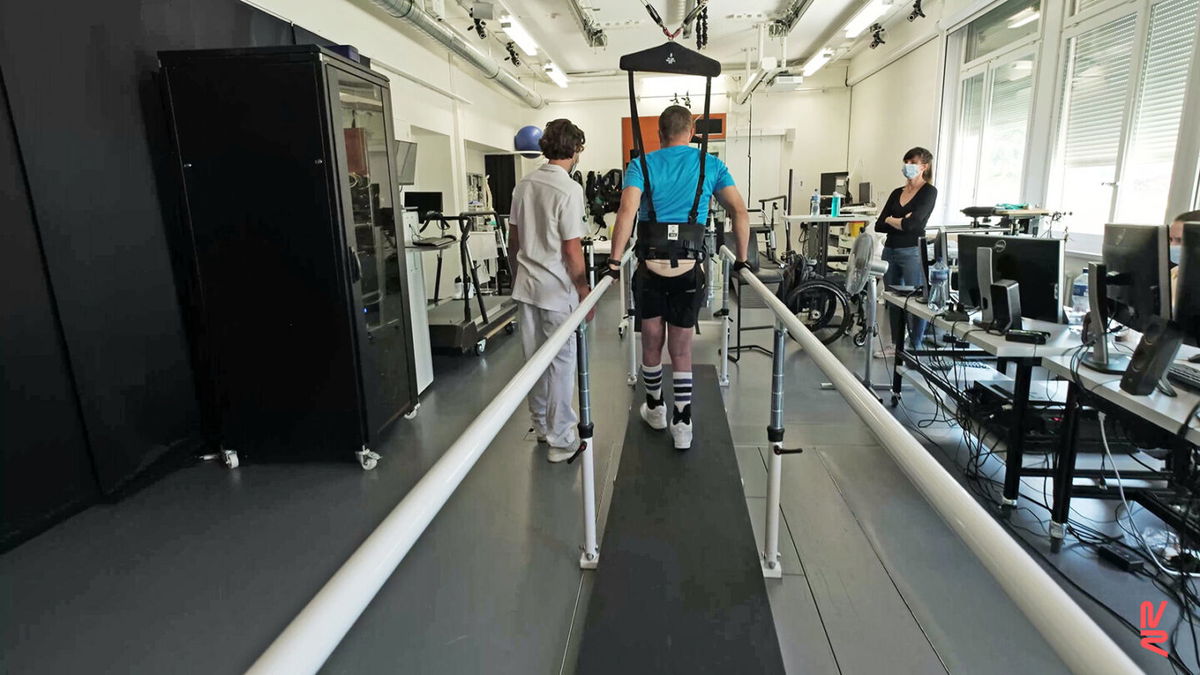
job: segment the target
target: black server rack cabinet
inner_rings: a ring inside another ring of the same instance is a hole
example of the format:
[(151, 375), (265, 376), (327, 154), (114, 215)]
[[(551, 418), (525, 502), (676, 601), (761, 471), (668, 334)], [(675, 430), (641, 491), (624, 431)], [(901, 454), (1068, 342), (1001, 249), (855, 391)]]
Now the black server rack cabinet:
[(203, 364), (210, 431), (218, 436), (228, 464), (236, 465), (240, 457), (281, 460), (356, 459), (369, 470), (380, 457), (372, 450), (381, 432), (399, 416), (415, 410), (417, 395), (403, 243), (393, 217), (397, 196), (391, 103), (387, 78), (317, 45), (245, 49), (162, 52), (159, 57), (181, 175), (185, 225), (190, 238), (195, 309), (203, 335), (194, 336)]

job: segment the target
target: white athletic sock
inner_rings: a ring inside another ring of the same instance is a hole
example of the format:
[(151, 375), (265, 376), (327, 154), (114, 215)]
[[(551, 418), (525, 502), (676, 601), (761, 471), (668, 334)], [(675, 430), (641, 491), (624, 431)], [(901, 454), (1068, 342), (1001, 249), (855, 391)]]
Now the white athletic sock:
[(685, 372), (673, 372), (673, 388), (675, 409), (682, 411), (691, 402), (692, 397), (693, 379), (692, 372), (687, 371)]
[(663, 369), (661, 364), (654, 366), (650, 366), (642, 364), (641, 369), (643, 381), (646, 393), (655, 399), (662, 400), (662, 383)]

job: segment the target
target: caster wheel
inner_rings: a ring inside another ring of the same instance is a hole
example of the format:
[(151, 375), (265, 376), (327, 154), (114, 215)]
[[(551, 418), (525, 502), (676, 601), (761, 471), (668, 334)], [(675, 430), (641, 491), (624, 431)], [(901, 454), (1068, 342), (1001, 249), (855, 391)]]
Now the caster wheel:
[(516, 332), (516, 323), (511, 323), (506, 325), (504, 330), (506, 334), (511, 335)]
[(854, 344), (858, 347), (862, 347), (866, 344), (867, 336), (865, 332), (856, 333), (853, 339)]
[(416, 418), (420, 409), (421, 405), (419, 402), (413, 409), (404, 415), (404, 419), (411, 420)]
[(376, 468), (381, 457), (375, 452), (367, 450), (364, 450), (357, 453), (362, 469), (366, 471), (372, 470)]
[(482, 356), (486, 353), (487, 341), (486, 339), (482, 339), (475, 344), (474, 351), (477, 356)]
[(240, 464), (237, 452), (233, 450), (222, 450), (223, 460), (227, 468), (232, 469), (238, 468)]

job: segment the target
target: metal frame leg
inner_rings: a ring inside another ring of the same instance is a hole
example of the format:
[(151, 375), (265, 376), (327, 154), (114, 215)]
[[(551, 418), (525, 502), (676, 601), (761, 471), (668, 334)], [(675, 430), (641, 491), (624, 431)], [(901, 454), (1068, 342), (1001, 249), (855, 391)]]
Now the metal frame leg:
[(1077, 449), (1076, 444), (1079, 416), (1078, 387), (1073, 381), (1069, 386), (1065, 406), (1062, 434), (1058, 454), (1058, 464), (1055, 469), (1053, 481), (1053, 496), (1050, 534), (1052, 542), (1064, 540), (1066, 525), (1069, 519), (1070, 504)]
[(592, 422), (590, 399), (590, 381), (586, 324), (582, 322), (576, 330), (577, 362), (580, 413), (578, 428), (580, 439), (580, 449), (576, 456), (581, 459), (584, 542), (579, 563), (581, 569), (594, 569), (598, 566), (599, 556), (596, 528), (595, 475), (594, 462), (594, 426)]
[(1003, 495), (1001, 507), (1006, 508), (1016, 506), (1023, 469), (1024, 422), (1029, 400), (1032, 375), (1032, 362), (1026, 358), (1017, 361), (1016, 379), (1014, 389), (1012, 416), (1008, 438), (1008, 446), (1005, 460), (1006, 464)]
[(784, 371), (786, 329), (777, 321), (774, 333), (774, 345), (770, 419), (767, 431), (770, 451), (768, 465), (768, 487), (765, 520), (765, 545), (761, 559), (763, 575), (768, 578), (782, 578), (782, 570), (779, 549), (779, 526), (783, 441), (784, 432), (783, 423)]
[(636, 320), (634, 314), (635, 305), (632, 295), (632, 257), (629, 263), (625, 263), (621, 267), (622, 294), (625, 299), (625, 316), (623, 320), (626, 326), (625, 331), (628, 364), (627, 381), (628, 386), (636, 386), (638, 378), (638, 369), (639, 361), (637, 353), (637, 341)]

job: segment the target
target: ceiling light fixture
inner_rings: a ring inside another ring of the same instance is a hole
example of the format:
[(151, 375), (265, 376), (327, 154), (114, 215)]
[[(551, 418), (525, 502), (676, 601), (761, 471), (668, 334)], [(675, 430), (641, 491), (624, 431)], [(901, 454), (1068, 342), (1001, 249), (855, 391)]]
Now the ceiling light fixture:
[(829, 49), (822, 49), (815, 55), (810, 58), (803, 66), (802, 73), (804, 77), (810, 77), (830, 61), (833, 57), (833, 50)]
[(568, 79), (565, 74), (557, 65), (551, 62), (544, 65), (544, 70), (548, 77), (558, 86), (565, 89), (569, 83)]
[(511, 16), (505, 16), (501, 18), (501, 28), (506, 35), (528, 56), (536, 56), (538, 48), (536, 41), (533, 38), (515, 18)]
[(858, 37), (861, 33), (875, 22), (886, 10), (886, 6), (883, 0), (869, 0), (850, 20), (844, 28), (846, 37), (852, 39)]

